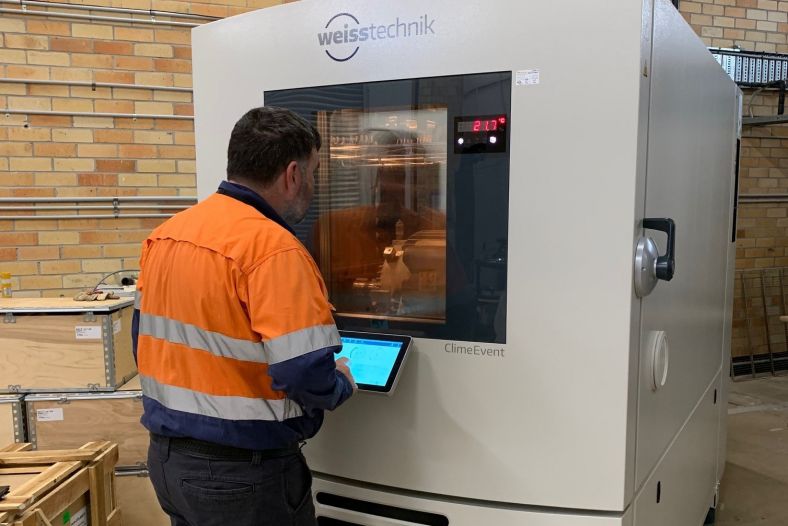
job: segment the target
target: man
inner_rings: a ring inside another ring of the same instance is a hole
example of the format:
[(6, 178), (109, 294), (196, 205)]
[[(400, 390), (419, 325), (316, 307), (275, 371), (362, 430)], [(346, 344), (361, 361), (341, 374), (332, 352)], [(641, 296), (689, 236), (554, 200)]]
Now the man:
[(321, 139), (316, 129), (291, 111), (265, 107), (251, 110), (238, 121), (232, 132), (228, 149), (227, 179), (214, 195), (160, 225), (143, 244), (133, 332), (135, 350), (143, 391), (144, 414), (142, 422), (152, 434), (148, 460), (151, 479), (160, 503), (174, 526), (315, 525), (310, 476), (299, 443), (315, 435), (322, 423), (324, 410), (333, 410), (351, 396), (356, 386), (345, 361), (333, 359), (341, 344), (318, 268), (290, 226), (304, 219), (312, 197)]

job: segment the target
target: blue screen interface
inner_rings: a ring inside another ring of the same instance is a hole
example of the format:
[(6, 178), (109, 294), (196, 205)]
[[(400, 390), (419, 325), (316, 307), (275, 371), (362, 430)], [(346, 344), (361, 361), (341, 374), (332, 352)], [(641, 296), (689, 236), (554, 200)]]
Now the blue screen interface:
[(363, 384), (379, 386), (385, 386), (396, 360), (402, 345), (398, 342), (342, 337), (343, 350), (335, 356), (335, 360), (344, 357), (348, 358), (351, 372), (357, 384)]

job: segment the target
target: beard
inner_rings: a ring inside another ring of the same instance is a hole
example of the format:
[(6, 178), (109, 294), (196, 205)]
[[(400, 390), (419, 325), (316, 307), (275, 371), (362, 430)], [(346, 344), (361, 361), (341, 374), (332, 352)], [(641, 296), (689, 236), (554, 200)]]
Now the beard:
[(283, 217), (289, 224), (294, 225), (301, 223), (305, 219), (311, 203), (311, 198), (308, 194), (308, 189), (304, 185), (299, 194), (292, 204), (291, 203)]

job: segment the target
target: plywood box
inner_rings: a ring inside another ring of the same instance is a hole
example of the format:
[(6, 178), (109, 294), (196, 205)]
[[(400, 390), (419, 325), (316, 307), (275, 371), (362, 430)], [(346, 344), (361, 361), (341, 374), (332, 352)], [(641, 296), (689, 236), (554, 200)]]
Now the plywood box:
[(32, 394), (25, 397), (28, 422), (29, 440), (39, 450), (75, 448), (88, 441), (104, 440), (119, 444), (119, 467), (137, 467), (146, 465), (149, 433), (141, 424), (142, 406), (139, 378), (135, 377), (117, 391), (110, 393), (82, 393)]
[(134, 299), (127, 298), (97, 302), (76, 302), (67, 298), (10, 298), (0, 300), (0, 388), (0, 393), (19, 392), (113, 391), (136, 373), (136, 365), (132, 355), (131, 326)]
[(116, 472), (115, 485), (118, 506), (123, 515), (123, 526), (170, 526), (170, 518), (162, 511), (146, 470), (136, 470), (130, 471), (120, 470)]
[(22, 400), (21, 396), (11, 395), (6, 396), (0, 396), (0, 444), (8, 444), (25, 441), (24, 432), (24, 425)]
[(90, 524), (96, 526), (119, 526), (121, 522), (120, 512), (117, 508), (114, 485), (114, 468), (117, 457), (117, 446), (106, 442), (84, 444), (80, 449), (55, 451), (43, 453), (27, 451), (31, 444), (17, 444), (0, 449), (0, 485), (9, 486), (10, 490), (0, 503), (0, 526), (37, 526), (48, 524), (74, 526)]

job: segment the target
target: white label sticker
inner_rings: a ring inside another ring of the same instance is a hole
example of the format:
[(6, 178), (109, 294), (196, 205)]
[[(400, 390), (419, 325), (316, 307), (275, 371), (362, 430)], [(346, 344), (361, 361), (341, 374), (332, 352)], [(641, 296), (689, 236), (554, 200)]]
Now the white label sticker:
[(51, 408), (49, 409), (38, 409), (36, 412), (36, 417), (38, 422), (60, 421), (64, 421), (64, 414), (62, 408)]
[(113, 334), (117, 334), (121, 332), (122, 328), (121, 319), (119, 318), (113, 322)]
[(87, 509), (88, 508), (84, 507), (73, 515), (70, 522), (70, 526), (88, 526), (88, 520)]
[(540, 70), (536, 69), (530, 70), (521, 70), (516, 72), (516, 86), (521, 86), (536, 85), (540, 84)]
[(94, 339), (101, 339), (102, 335), (101, 326), (75, 326), (75, 335), (77, 340)]

